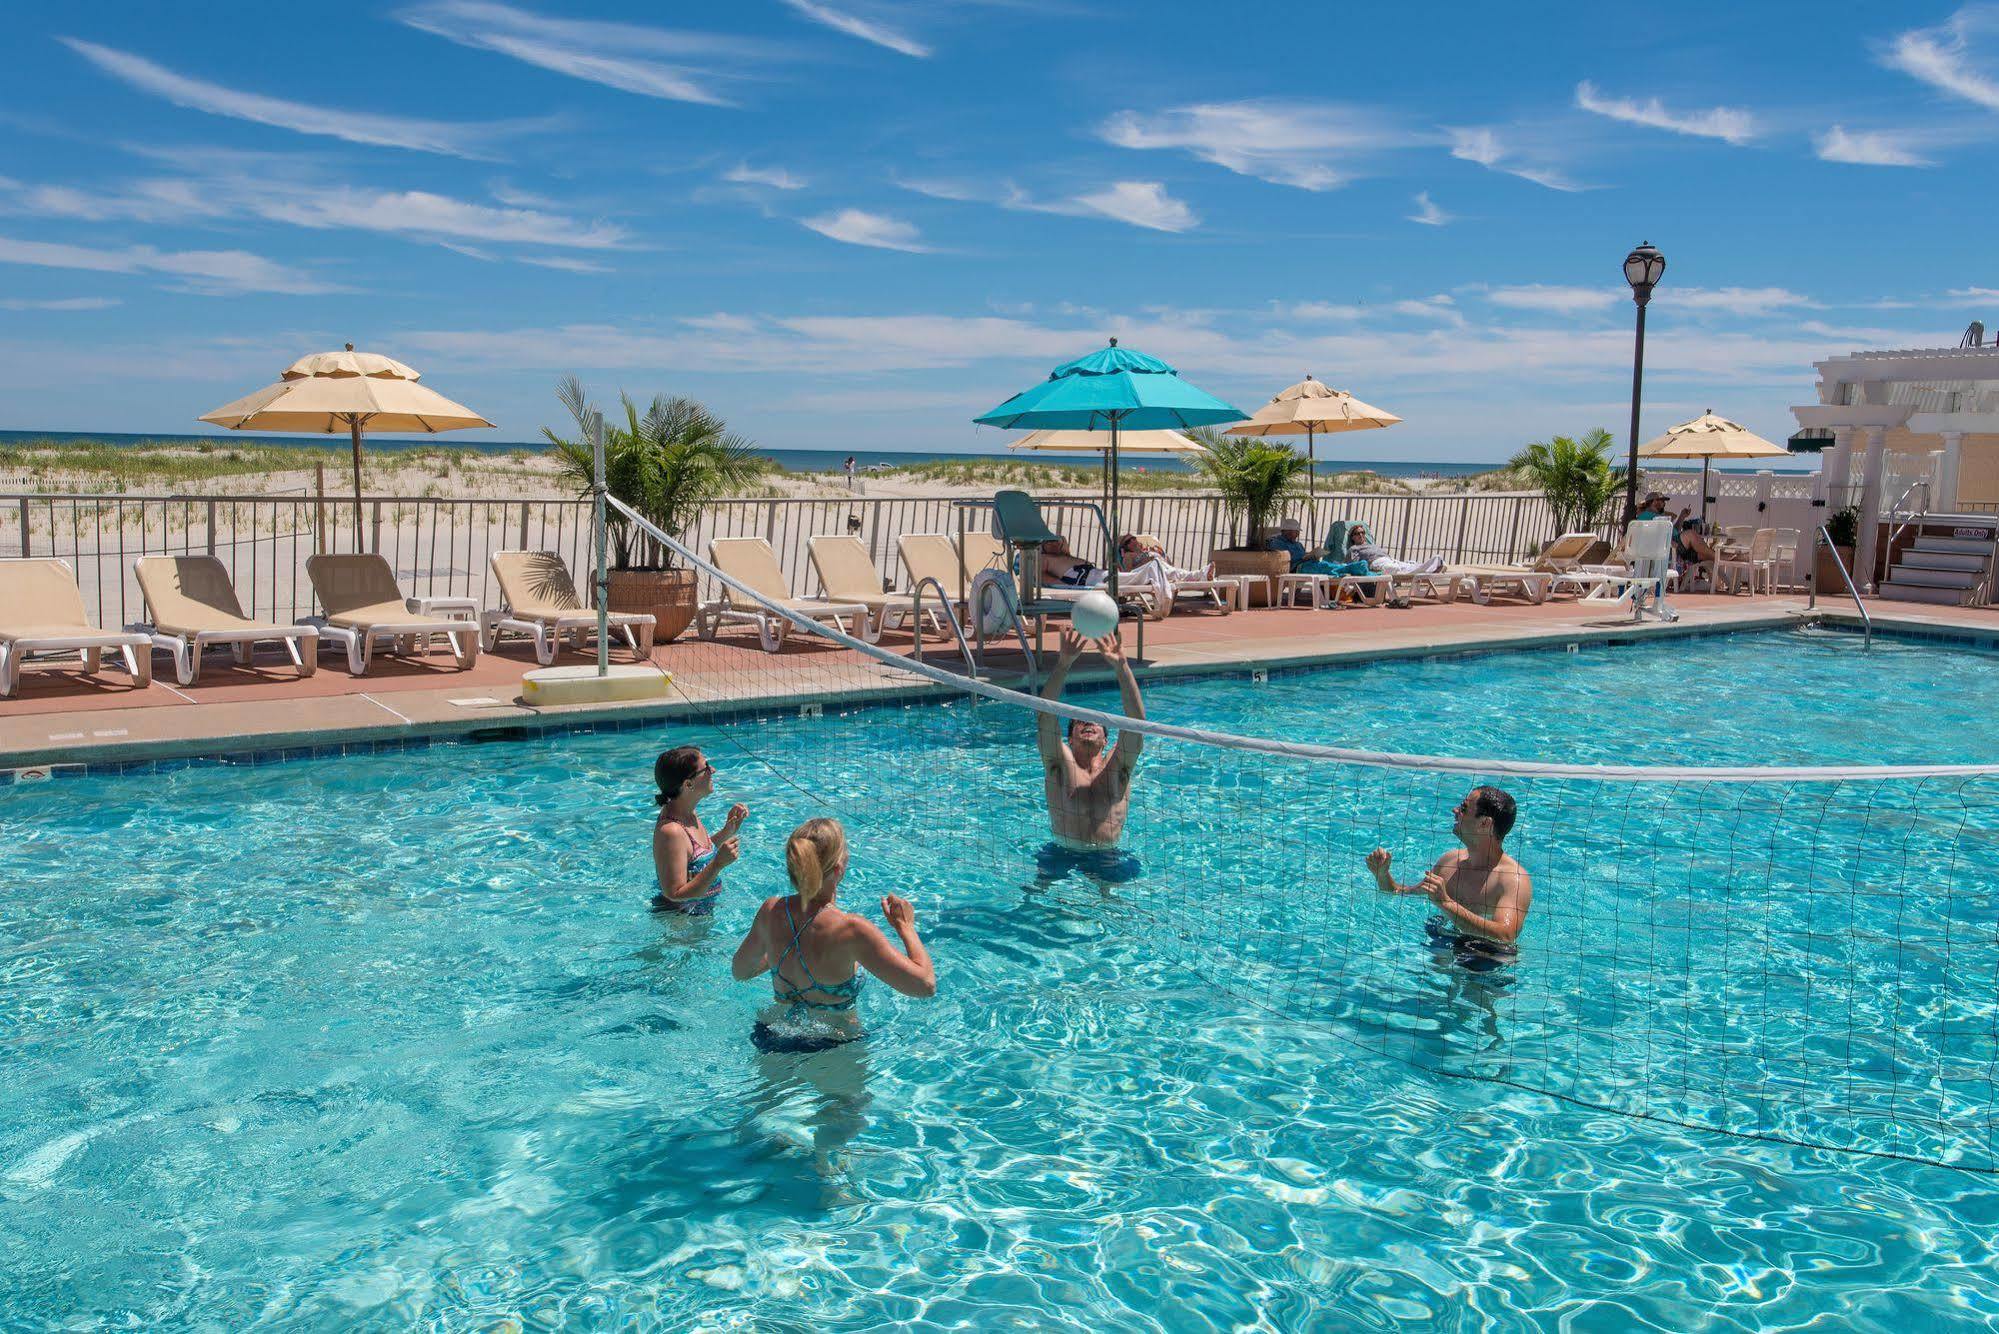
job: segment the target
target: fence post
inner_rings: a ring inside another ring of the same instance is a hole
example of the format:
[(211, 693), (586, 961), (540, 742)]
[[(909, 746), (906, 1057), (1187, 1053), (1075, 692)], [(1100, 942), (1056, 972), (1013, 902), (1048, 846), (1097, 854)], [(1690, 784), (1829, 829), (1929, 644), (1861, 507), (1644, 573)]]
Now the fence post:
[(1525, 503), (1525, 496), (1516, 495), (1514, 499), (1508, 548), (1505, 559), (1510, 561), (1516, 558), (1521, 551), (1520, 533)]
[(20, 554), (23, 558), (30, 556), (29, 530), (30, 507), (28, 498), (23, 497), (19, 502), (20, 544)]
[(765, 537), (766, 541), (774, 544), (778, 509), (777, 501), (773, 499), (766, 502), (766, 527)]
[(1455, 562), (1462, 563), (1466, 562), (1465, 545), (1473, 497), (1471, 493), (1464, 493), (1460, 498), (1460, 516), (1456, 540), (1456, 551)]
[[(1412, 550), (1410, 546), (1414, 530), (1415, 496), (1404, 496), (1402, 510), (1401, 531), (1394, 545), (1406, 552)], [(1377, 543), (1381, 540), (1377, 537)]]
[(215, 534), (217, 516), (217, 502), (211, 498), (206, 502), (206, 549), (208, 555), (214, 556), (216, 543)]
[(314, 464), (315, 472), (315, 495), (314, 518), (315, 552), (323, 555), (326, 550), (325, 477), (323, 461)]
[(376, 499), (371, 504), (370, 544), (368, 550), (379, 552), (380, 544), (382, 517), (382, 508), (380, 499)]
[(528, 534), (530, 509), (529, 502), (522, 501), (519, 508), (519, 549), (528, 550)]

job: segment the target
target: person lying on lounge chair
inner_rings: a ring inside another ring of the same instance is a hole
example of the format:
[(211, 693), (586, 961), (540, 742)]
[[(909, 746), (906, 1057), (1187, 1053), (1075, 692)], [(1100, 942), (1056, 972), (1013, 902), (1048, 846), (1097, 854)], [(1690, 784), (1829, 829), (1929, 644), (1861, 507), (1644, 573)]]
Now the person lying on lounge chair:
[(1140, 573), (1149, 577), (1156, 574), (1170, 583), (1207, 580), (1213, 577), (1214, 565), (1210, 565), (1204, 569), (1194, 569), (1175, 566), (1168, 561), (1164, 549), (1155, 542), (1147, 542), (1138, 535), (1127, 534), (1119, 542), (1120, 569), (1127, 573)]
[(1393, 557), (1386, 549), (1374, 543), (1371, 533), (1364, 524), (1355, 524), (1350, 531), (1348, 555), (1350, 560), (1365, 562), (1370, 570), (1377, 573), (1398, 574), (1424, 574), (1437, 573), (1444, 568), (1444, 560), (1440, 555), (1423, 562), (1410, 562)]
[(1107, 571), (1074, 555), (1070, 550), (1066, 539), (1058, 537), (1055, 541), (1044, 544), (1041, 550), (1042, 575), (1046, 582), (1079, 588), (1098, 587), (1107, 580)]

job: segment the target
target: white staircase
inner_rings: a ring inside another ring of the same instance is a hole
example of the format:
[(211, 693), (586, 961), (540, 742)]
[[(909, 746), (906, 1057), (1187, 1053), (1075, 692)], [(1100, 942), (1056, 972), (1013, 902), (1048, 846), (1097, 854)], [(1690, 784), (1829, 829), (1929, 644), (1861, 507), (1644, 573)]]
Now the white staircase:
[[(1991, 600), (1993, 542), (1919, 532), (1910, 545), (1898, 554), (1877, 594), (1886, 599), (1949, 605), (1981, 605)], [(1950, 516), (1923, 516), (1928, 527), (1947, 520)], [(1966, 521), (1991, 523), (1990, 515)]]

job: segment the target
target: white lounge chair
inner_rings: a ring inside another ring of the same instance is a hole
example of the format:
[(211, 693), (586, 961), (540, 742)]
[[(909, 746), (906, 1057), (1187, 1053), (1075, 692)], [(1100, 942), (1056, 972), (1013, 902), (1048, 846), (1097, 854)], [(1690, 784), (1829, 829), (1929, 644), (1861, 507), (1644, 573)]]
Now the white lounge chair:
[(25, 659), (32, 654), (79, 652), (88, 673), (100, 672), (105, 649), (118, 650), (135, 685), (143, 689), (151, 683), (151, 637), (143, 633), (104, 631), (90, 624), (81, 592), (69, 563), (51, 558), (0, 558), (0, 697), (11, 697), (16, 691)]
[[(821, 535), (808, 539), (808, 556), (820, 583), (822, 597), (828, 602), (861, 605), (866, 611), (861, 620), (861, 637), (868, 643), (878, 643), (885, 631), (913, 618), (918, 598), (911, 592), (887, 592), (867, 548), (859, 538), (848, 535)], [(938, 600), (933, 592), (924, 613), (941, 636), (945, 626), (938, 617)]]
[[(1242, 595), (1242, 584), (1239, 578), (1189, 578), (1168, 581), (1169, 602), (1175, 603), (1182, 598), (1192, 598), (1221, 608), (1225, 614), (1237, 610), (1237, 603)], [(1138, 542), (1149, 550), (1163, 549), (1163, 545), (1155, 535), (1147, 533), (1135, 534)], [(1166, 613), (1161, 610), (1160, 619)]]
[(1381, 606), (1393, 591), (1398, 576), (1385, 573), (1345, 575), (1293, 572), (1278, 576), (1278, 605), (1285, 607), (1299, 606), (1298, 596), (1301, 592), (1307, 595), (1312, 608), (1340, 607), (1343, 593), (1351, 591), (1359, 595), (1361, 605)]
[[(967, 559), (961, 572), (959, 551), (951, 536), (942, 533), (905, 533), (897, 538), (898, 551), (905, 577), (905, 592), (913, 593), (924, 579), (934, 579), (946, 598), (961, 610), (966, 604), (970, 582), (985, 566), (983, 559)], [(934, 602), (936, 595), (933, 590), (926, 594)]]
[[(538, 664), (552, 664), (566, 635), (580, 652), (595, 638), (598, 614), (581, 599), (566, 564), (557, 553), (510, 550), (491, 553), (488, 563), (500, 587), (502, 608), (480, 613), (481, 649), (491, 652), (503, 634), (525, 634), (532, 640)], [(612, 635), (621, 635), (636, 661), (647, 661), (652, 653), (656, 620), (651, 614), (608, 612), (606, 624)]]
[(1454, 565), (1445, 567), (1442, 574), (1453, 579), (1468, 592), (1473, 601), (1481, 605), (1489, 603), (1495, 593), (1513, 592), (1531, 604), (1540, 604), (1550, 598), (1556, 574), (1509, 566), (1487, 565)]
[(747, 597), (724, 583), (721, 597), (703, 605), (696, 618), (699, 638), (712, 641), (723, 624), (755, 624), (761, 647), (768, 653), (778, 653), (793, 623), (764, 606), (766, 602), (815, 621), (829, 620), (844, 633), (846, 629), (844, 618), (853, 618), (857, 625), (869, 613), (866, 605), (850, 602), (833, 602), (823, 598), (793, 598), (773, 549), (764, 538), (715, 538), (710, 544), (710, 561), (718, 570), (749, 589), (756, 596)]
[(285, 649), (301, 678), (313, 675), (317, 668), (318, 629), (300, 624), (284, 625), (252, 619), (244, 614), (226, 567), (215, 555), (151, 555), (134, 560), (133, 567), (150, 619), (127, 627), (131, 632), (149, 635), (150, 647), (171, 654), (178, 685), (193, 685), (199, 677), (204, 649), (228, 644), (238, 665), (248, 665), (255, 643), (276, 641)]
[(427, 612), (421, 600), (405, 598), (386, 559), (377, 553), (317, 554), (306, 559), (306, 570), (324, 614), (300, 619), (300, 624), (317, 627), (322, 646), (330, 642), (345, 649), (351, 674), (364, 676), (370, 668), (376, 644), (390, 641), (393, 651), (440, 634), (448, 637), (459, 670), (473, 667), (479, 651), (479, 626), (474, 620), (445, 618)]

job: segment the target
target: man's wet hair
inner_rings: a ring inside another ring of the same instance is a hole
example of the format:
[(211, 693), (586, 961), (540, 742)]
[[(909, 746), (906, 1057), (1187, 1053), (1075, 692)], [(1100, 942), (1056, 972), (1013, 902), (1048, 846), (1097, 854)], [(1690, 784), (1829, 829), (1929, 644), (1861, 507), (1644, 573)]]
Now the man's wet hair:
[(1480, 786), (1472, 791), (1472, 812), (1475, 817), (1483, 817), (1491, 820), (1495, 839), (1503, 841), (1514, 825), (1517, 817), (1517, 806), (1512, 796), (1503, 790), (1493, 786)]

